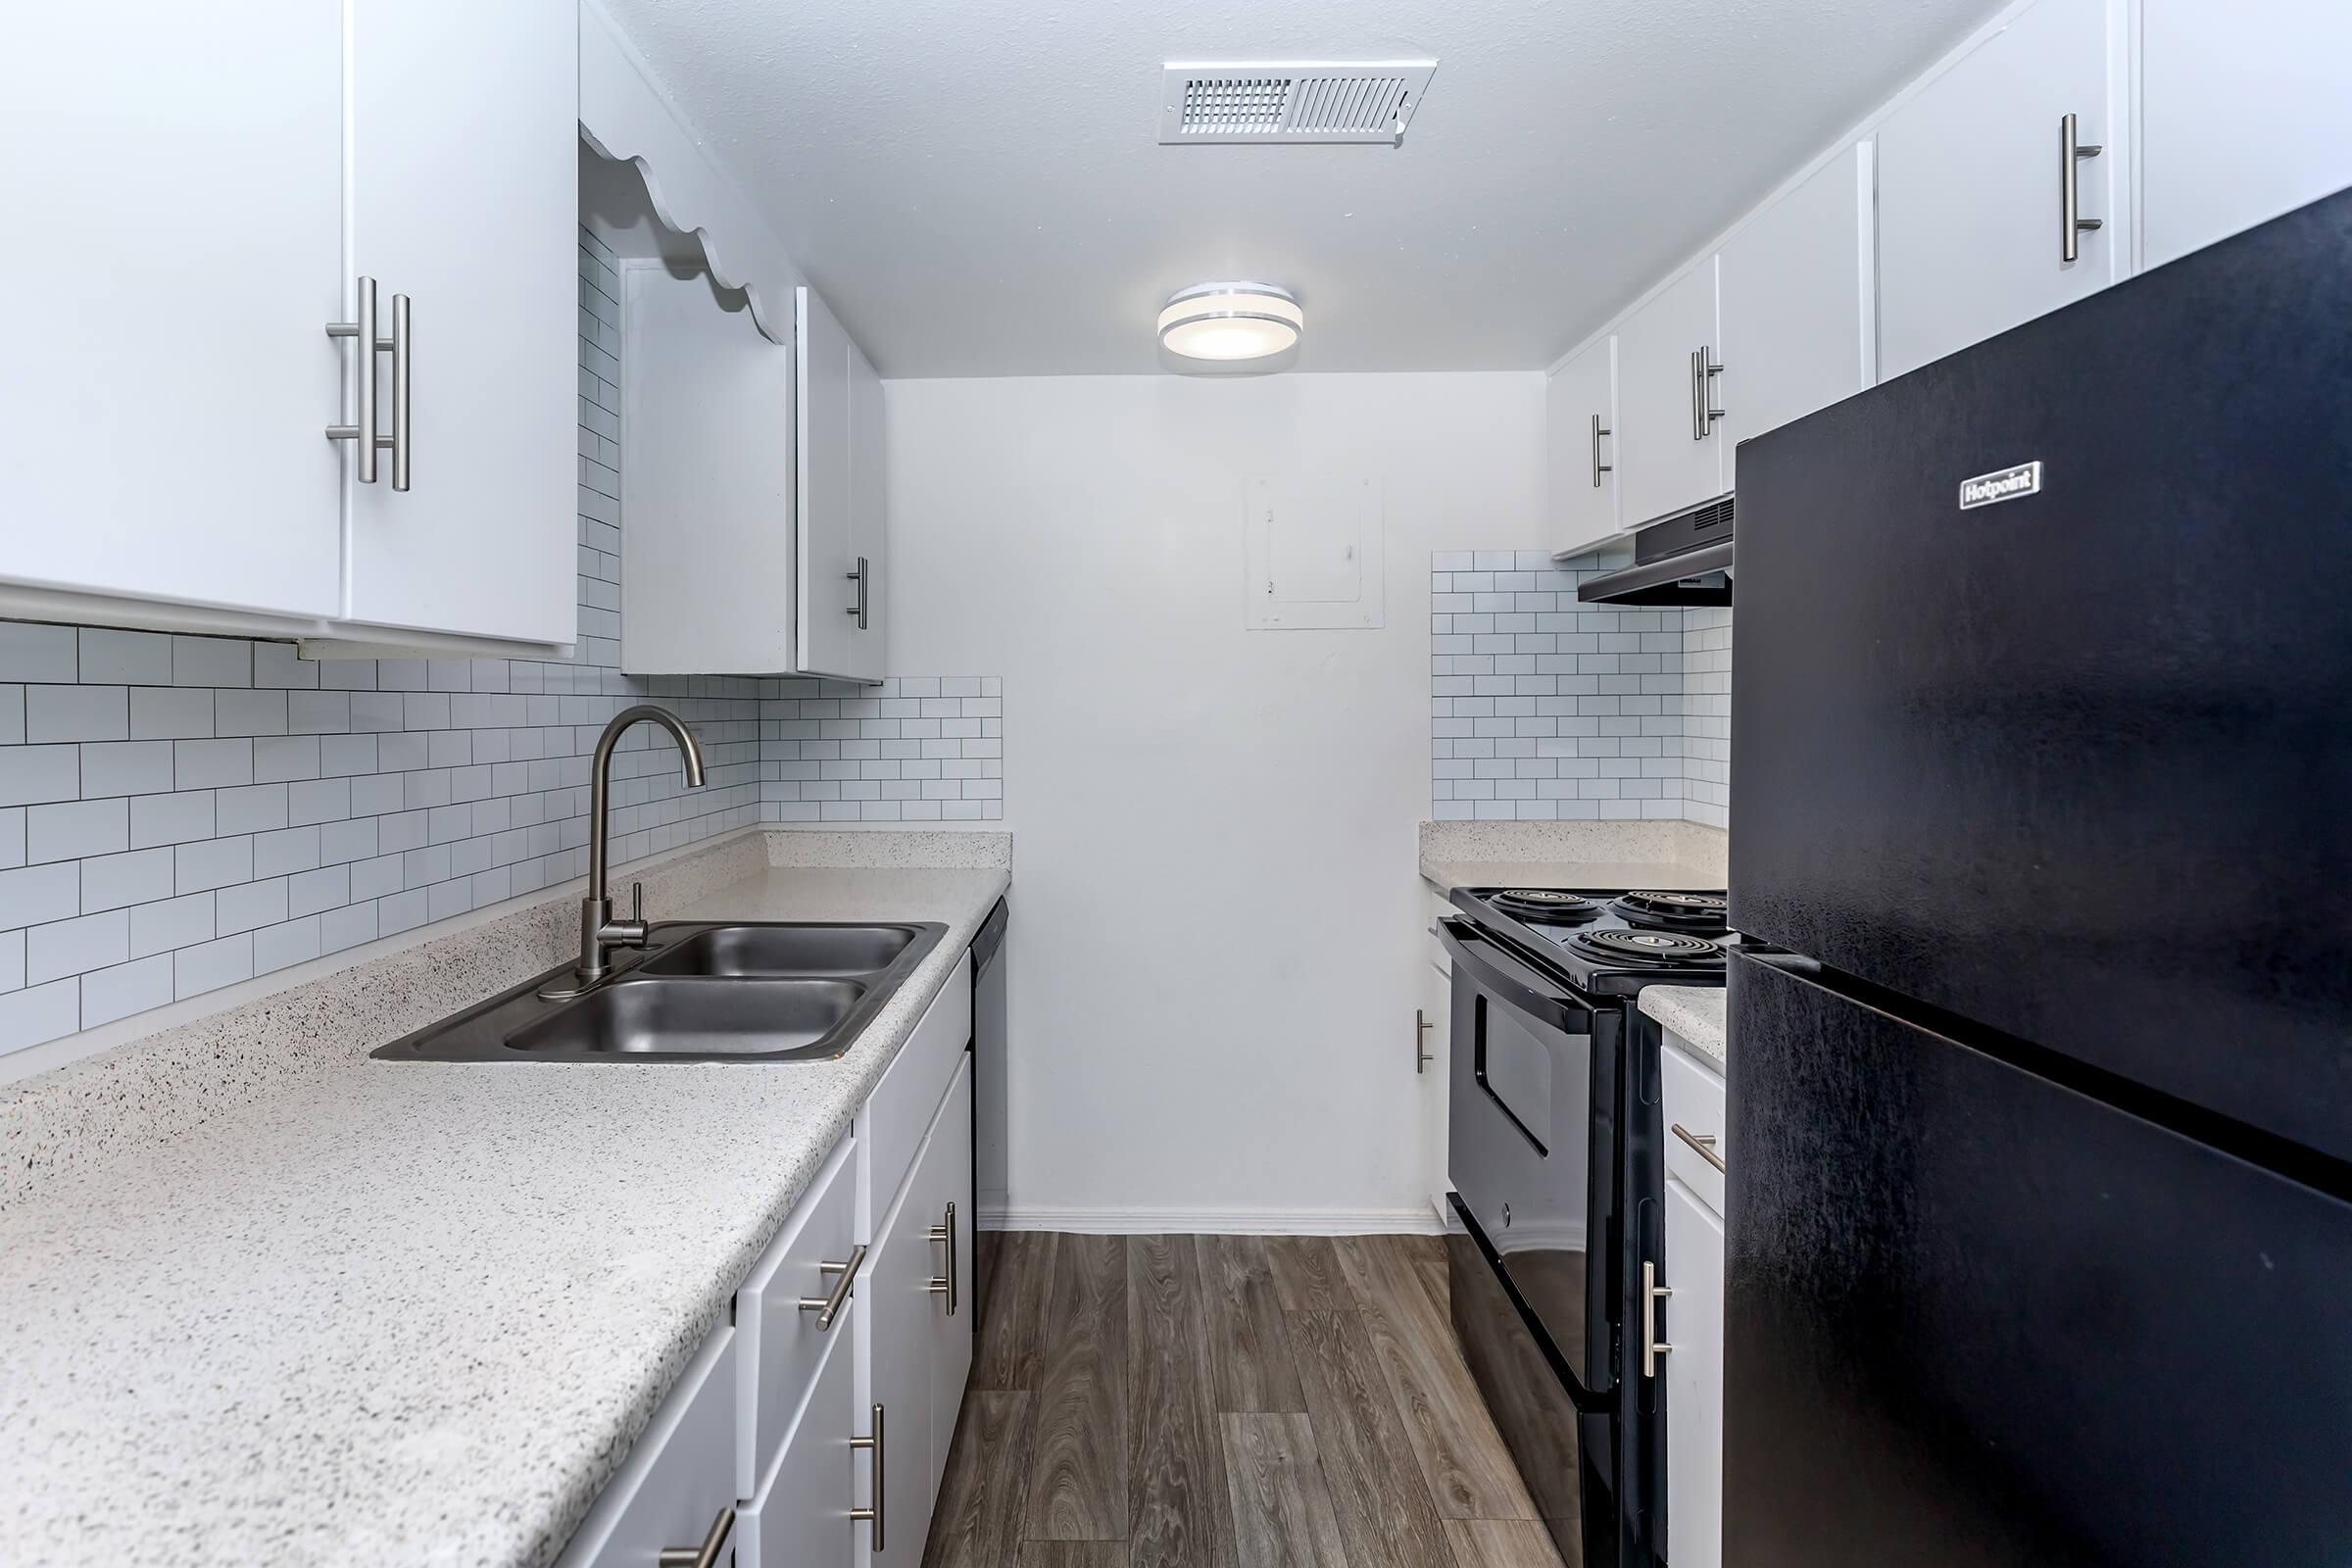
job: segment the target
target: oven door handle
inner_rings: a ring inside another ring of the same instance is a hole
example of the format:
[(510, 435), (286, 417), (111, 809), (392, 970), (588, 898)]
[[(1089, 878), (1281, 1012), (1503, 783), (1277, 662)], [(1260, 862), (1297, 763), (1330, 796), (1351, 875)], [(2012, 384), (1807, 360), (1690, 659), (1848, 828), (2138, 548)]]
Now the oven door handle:
[(1592, 1033), (1592, 1010), (1562, 992), (1556, 985), (1504, 949), (1468, 920), (1447, 916), (1439, 921), (1439, 938), (1455, 964), (1507, 1006), (1564, 1034), (1579, 1035)]

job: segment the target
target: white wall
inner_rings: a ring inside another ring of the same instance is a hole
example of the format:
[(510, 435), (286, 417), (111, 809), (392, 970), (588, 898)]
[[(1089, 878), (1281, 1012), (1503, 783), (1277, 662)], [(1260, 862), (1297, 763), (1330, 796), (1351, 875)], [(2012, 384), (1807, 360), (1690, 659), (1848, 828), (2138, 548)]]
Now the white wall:
[[(1542, 545), (1543, 376), (1533, 373), (1282, 376), (1234, 382), (1152, 376), (889, 382), (892, 668), (1001, 670), (1005, 690), (1004, 825), (1016, 834), (1011, 960), (1011, 1200), (1014, 1222), (1151, 1227), (1325, 1220), (1342, 1229), (1429, 1219), (1418, 1097), (1438, 1087), (1410, 1069), (1421, 915), (1414, 828), (1428, 808), (1429, 551)], [(1244, 483), (1292, 475), (1377, 475), (1386, 495), (1387, 627), (1379, 631), (1244, 631)]]

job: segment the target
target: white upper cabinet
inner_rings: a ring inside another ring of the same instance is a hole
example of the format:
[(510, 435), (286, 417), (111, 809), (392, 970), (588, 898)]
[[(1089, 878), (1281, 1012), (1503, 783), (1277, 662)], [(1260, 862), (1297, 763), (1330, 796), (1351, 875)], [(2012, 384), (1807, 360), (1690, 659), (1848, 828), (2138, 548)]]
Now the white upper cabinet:
[(884, 580), (883, 402), (880, 381), (866, 359), (818, 296), (804, 285), (796, 291), (795, 333), (799, 367), (798, 443), (799, 669), (847, 679), (879, 680), (884, 674)]
[[(570, 643), (574, 634), (576, 10), (570, 0), (519, 0), (483, 9), (445, 0), (358, 0), (342, 7), (260, 0), (230, 8), (39, 6), (19, 19), (0, 68), (0, 131), (10, 146), (0, 200), (50, 236), (0, 258), (0, 286), (16, 301), (0, 415), (0, 509), (15, 520), (0, 548), (1, 607), (10, 613), (357, 638)], [(328, 440), (329, 426), (355, 426), (367, 404), (373, 482), (362, 482), (360, 439)], [(375, 346), (357, 339), (360, 276), (375, 279)]]
[(1724, 423), (1713, 413), (1723, 407), (1716, 368), (1721, 366), (1716, 259), (1708, 256), (1625, 318), (1617, 332), (1618, 428), (1615, 459), (1621, 517), (1627, 526), (1639, 526), (1716, 498), (1728, 487)]
[(657, 259), (622, 263), (623, 321), (621, 665), (629, 673), (778, 672), (796, 669), (793, 422), (794, 355), (760, 334), (738, 299), (722, 302), (707, 275), (678, 275)]
[[(352, 8), (351, 273), (375, 278), (386, 315), (392, 293), (412, 299), (411, 489), (400, 492), (387, 480), (350, 485), (350, 620), (551, 644), (573, 641), (576, 617), (577, 288), (577, 0), (359, 0)], [(389, 428), (396, 352), (375, 357)]]
[(1556, 557), (1576, 554), (1615, 536), (1622, 528), (1618, 508), (1618, 484), (1613, 458), (1617, 437), (1616, 337), (1609, 333), (1594, 342), (1550, 376), (1546, 390), (1549, 549)]
[(340, 349), (322, 331), (343, 310), (341, 183), (343, 23), (338, 8), (301, 0), (257, 0), (231, 8), (69, 5), (13, 8), (0, 63), (0, 203), (20, 229), (0, 253), (0, 290), (11, 302), (0, 415), (0, 580), (307, 616), (334, 615), (342, 595), (338, 490), (344, 459), (321, 433), (338, 416)]
[[(2092, 293), (2130, 273), (2131, 261), (2124, 179), (2127, 98), (2108, 0), (2037, 0), (1890, 113), (1878, 129), (1881, 374), (1889, 378)], [(2062, 159), (2062, 123), (2072, 115), (2079, 151), (2099, 146), (2101, 154)], [(2097, 228), (2066, 225), (2068, 211)]]
[(2352, 57), (2352, 7), (2343, 0), (2265, 0), (2259, 4), (2226, 5), (2210, 0), (2141, 0), (2142, 238), (2144, 264), (2155, 266), (2352, 183), (2352, 88), (2345, 82), (2345, 62)]
[(1841, 154), (1740, 228), (1717, 255), (1723, 370), (1717, 380), (1727, 488), (1734, 488), (1738, 443), (1864, 389), (1875, 379), (1876, 336), (1871, 146), (1867, 142)]

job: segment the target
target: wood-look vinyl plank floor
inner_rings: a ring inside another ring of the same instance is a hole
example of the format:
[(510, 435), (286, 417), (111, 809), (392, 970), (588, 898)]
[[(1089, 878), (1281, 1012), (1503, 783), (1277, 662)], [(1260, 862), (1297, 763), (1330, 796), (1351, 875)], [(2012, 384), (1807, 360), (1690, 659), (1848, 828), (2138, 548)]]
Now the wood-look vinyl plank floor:
[(1209, 1339), (1215, 1378), (1215, 1409), (1221, 1412), (1305, 1412), (1265, 1237), (1201, 1236), (1196, 1239), (1201, 1282), (1208, 1298)]
[(1321, 1467), (1311, 1418), (1303, 1414), (1235, 1413), (1222, 1416), (1226, 1467), (1241, 1568), (1348, 1568), (1347, 1555)]
[(1031, 1483), (1027, 1502), (1027, 1539), (1054, 1541), (1123, 1541), (1129, 1537), (1128, 1490), (1126, 1237), (1063, 1235), (1055, 1239), (1052, 1281), (1047, 1293), (1036, 1393)]
[(1013, 1233), (986, 1239), (992, 1271), (974, 1369), (942, 1482), (923, 1568), (1559, 1568), (1559, 1562), (1462, 1363), (1449, 1326), (1446, 1252), (1434, 1238), (1108, 1237)]
[(1402, 1238), (1371, 1236), (1341, 1239), (1335, 1244), (1341, 1266), (1362, 1306), (1364, 1326), (1441, 1516), (1459, 1519), (1538, 1519), (1538, 1512), (1453, 1341), (1446, 1311), (1432, 1298)]

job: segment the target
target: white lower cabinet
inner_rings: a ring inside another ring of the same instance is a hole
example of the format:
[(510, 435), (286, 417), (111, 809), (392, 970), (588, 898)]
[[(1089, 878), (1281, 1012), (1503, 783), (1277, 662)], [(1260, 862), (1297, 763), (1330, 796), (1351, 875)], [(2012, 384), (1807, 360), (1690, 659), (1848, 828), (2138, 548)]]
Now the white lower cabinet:
[(1683, 1050), (1669, 1031), (1661, 1056), (1661, 1112), (1666, 1125), (1663, 1282), (1672, 1292), (1661, 1303), (1660, 1338), (1672, 1345), (1662, 1369), (1666, 1429), (1666, 1556), (1676, 1568), (1718, 1568), (1722, 1558), (1722, 1478), (1725, 1320), (1725, 1190), (1721, 1166), (1727, 1104), (1725, 1079)]
[(959, 1297), (968, 1272), (968, 1250), (956, 1258), (956, 1313), (950, 1319), (946, 1238), (952, 1209), (958, 1232), (970, 1208), (969, 1062), (959, 1066), (892, 1212), (878, 1231), (858, 1291), (859, 1354), (857, 1406), (882, 1435), (857, 1479), (858, 1504), (875, 1511), (875, 1525), (861, 1537), (858, 1561), (876, 1568), (919, 1563), (971, 1356), (968, 1306)]
[(972, 1189), (973, 1080), (968, 1056), (948, 1095), (917, 1173), (924, 1210), (937, 1215), (934, 1246), (948, 1289), (933, 1298), (929, 1350), (932, 1443), (929, 1482), (934, 1495), (941, 1482), (975, 1351), (973, 1282), (974, 1207)]
[(853, 1435), (862, 1435), (866, 1425), (855, 1401), (855, 1375), (858, 1358), (856, 1317), (845, 1313), (825, 1348), (807, 1400), (753, 1501), (738, 1511), (733, 1568), (849, 1568), (859, 1550), (849, 1509), (855, 1474), (866, 1456), (852, 1446)]
[[(856, 1130), (833, 1152), (738, 1291), (731, 1320), (713, 1330), (564, 1550), (559, 1568), (653, 1568), (664, 1549), (695, 1549), (722, 1531), (725, 1543), (714, 1561), (740, 1568), (916, 1568), (924, 1553), (931, 1514), (972, 1360), (972, 1120), (968, 957), (957, 965), (857, 1117)], [(885, 1218), (867, 1230), (867, 1184), (891, 1199)]]
[(694, 1547), (732, 1513), (736, 1501), (735, 1463), (737, 1436), (734, 1328), (722, 1323), (707, 1340), (571, 1540), (561, 1561), (563, 1568), (651, 1568), (665, 1549)]
[(1665, 1198), (1666, 1278), (1674, 1294), (1665, 1302), (1664, 1328), (1673, 1347), (1664, 1368), (1667, 1421), (1667, 1554), (1674, 1568), (1718, 1568), (1723, 1559), (1722, 1536), (1725, 1232), (1722, 1219), (1678, 1180), (1668, 1179)]

